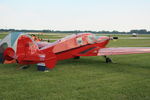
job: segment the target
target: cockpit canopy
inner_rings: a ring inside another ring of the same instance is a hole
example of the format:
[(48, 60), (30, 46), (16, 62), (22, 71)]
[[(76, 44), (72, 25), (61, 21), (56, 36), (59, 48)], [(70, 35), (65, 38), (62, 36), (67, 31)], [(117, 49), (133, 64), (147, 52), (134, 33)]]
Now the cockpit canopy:
[(91, 44), (99, 42), (102, 42), (109, 39), (109, 37), (105, 36), (96, 36), (95, 34), (89, 33), (82, 33), (84, 34), (79, 34), (77, 40), (77, 44), (80, 45)]
[[(97, 35), (90, 33), (86, 33), (88, 34), (84, 33), (86, 34), (80, 36), (77, 38), (77, 42), (79, 45), (83, 45), (86, 40), (88, 42), (86, 43), (92, 44), (96, 42), (100, 39), (101, 36), (95, 36)], [(83, 39), (86, 38), (85, 40)]]

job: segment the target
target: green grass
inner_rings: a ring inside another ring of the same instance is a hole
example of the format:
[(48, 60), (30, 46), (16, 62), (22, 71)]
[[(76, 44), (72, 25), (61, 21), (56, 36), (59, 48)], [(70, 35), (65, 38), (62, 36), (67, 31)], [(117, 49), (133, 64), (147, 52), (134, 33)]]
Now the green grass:
[(39, 35), (37, 36), (43, 39), (59, 39), (65, 37), (65, 35)]
[[(122, 55), (110, 56), (113, 60), (114, 63), (108, 64), (105, 63), (103, 57), (80, 57), (82, 58), (77, 60), (71, 59), (58, 62), (55, 68), (47, 73), (37, 71), (36, 66), (34, 65), (28, 69), (24, 70), (16, 70), (18, 64), (0, 64), (0, 100), (150, 100), (150, 54), (136, 54), (132, 55)], [(123, 46), (145, 46), (150, 47), (150, 40), (146, 39), (145, 40), (139, 39), (141, 40), (120, 40), (113, 42), (113, 41), (107, 46), (114, 46), (112, 47)]]
[(109, 44), (108, 43), (108, 47), (150, 47), (150, 39), (119, 39), (117, 40), (111, 40)]
[(0, 39), (4, 38), (7, 34), (4, 34), (0, 33)]
[[(52, 33), (54, 34), (49, 33), (48, 35), (36, 35), (40, 37), (40, 38), (47, 39), (59, 39), (64, 37), (68, 35), (71, 35), (69, 34), (56, 34)], [(106, 34), (99, 34), (96, 36), (106, 36), (117, 37), (121, 38), (119, 37), (132, 37), (132, 35), (118, 35), (114, 34), (110, 35)], [(148, 35), (138, 35), (138, 37), (150, 37), (150, 35), (146, 34)]]
[[(116, 34), (96, 34), (98, 35), (102, 36), (101, 35), (111, 36), (124, 37), (132, 37), (132, 34), (121, 34), (123, 35), (119, 34), (120, 35)], [(150, 34), (140, 34), (138, 35), (136, 36), (138, 37), (150, 37)]]

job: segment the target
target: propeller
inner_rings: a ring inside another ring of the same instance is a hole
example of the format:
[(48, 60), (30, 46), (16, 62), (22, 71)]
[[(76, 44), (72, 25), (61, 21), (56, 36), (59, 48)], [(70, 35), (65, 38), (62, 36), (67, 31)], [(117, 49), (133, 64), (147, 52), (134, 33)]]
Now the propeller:
[(118, 37), (112, 37), (114, 40), (119, 39)]
[(110, 40), (117, 41), (118, 38), (119, 40), (119, 38), (115, 36), (115, 37), (108, 36), (110, 37)]

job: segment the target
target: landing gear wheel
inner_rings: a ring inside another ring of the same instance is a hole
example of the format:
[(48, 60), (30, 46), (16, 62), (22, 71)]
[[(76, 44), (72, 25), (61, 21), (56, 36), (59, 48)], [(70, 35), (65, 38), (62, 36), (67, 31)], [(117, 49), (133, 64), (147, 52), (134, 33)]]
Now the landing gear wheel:
[(76, 57), (73, 58), (75, 59), (80, 59), (80, 56), (76, 56)]
[(106, 63), (112, 63), (112, 60), (111, 59), (107, 57), (106, 59)]
[(112, 63), (112, 59), (106, 56), (104, 56), (105, 58), (106, 63)]

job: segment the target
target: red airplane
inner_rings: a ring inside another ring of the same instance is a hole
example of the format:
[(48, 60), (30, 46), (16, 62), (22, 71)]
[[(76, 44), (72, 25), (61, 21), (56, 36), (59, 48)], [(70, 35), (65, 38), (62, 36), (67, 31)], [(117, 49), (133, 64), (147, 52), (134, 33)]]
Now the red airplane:
[(26, 65), (33, 64), (43, 63), (46, 67), (51, 69), (54, 68), (57, 62), (58, 61), (67, 59), (74, 58), (78, 59), (80, 56), (104, 56), (106, 60), (107, 63), (112, 61), (111, 60), (111, 59), (106, 56), (110, 55), (114, 55), (133, 54), (146, 53), (150, 53), (150, 47), (127, 47), (111, 48), (107, 48), (106, 46), (109, 42), (113, 38), (105, 36), (95, 36), (94, 34), (90, 33), (83, 33), (70, 35), (64, 38), (58, 40), (52, 43), (44, 42), (35, 42), (29, 35), (20, 33), (12, 33), (8, 35), (5, 38), (0, 41), (0, 62), (3, 63), (4, 63), (5, 60), (10, 61), (15, 60), (17, 63)]

